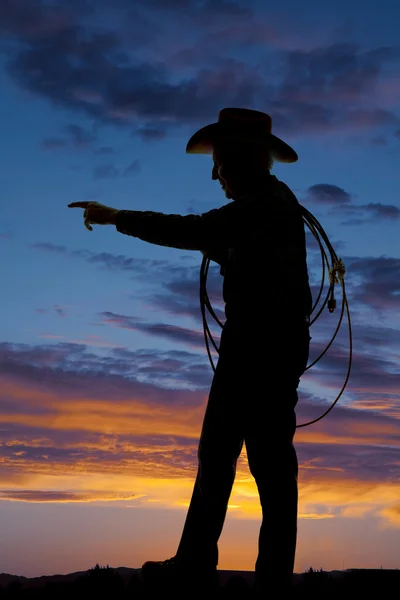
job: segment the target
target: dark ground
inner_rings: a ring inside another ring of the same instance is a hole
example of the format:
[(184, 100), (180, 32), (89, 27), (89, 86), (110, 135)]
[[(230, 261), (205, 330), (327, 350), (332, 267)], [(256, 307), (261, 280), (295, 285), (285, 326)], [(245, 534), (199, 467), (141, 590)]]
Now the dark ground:
[[(179, 598), (219, 598), (223, 599), (234, 598), (252, 598), (256, 595), (252, 588), (254, 573), (243, 571), (219, 571), (217, 585), (212, 588), (203, 589), (202, 579), (176, 583), (163, 581), (150, 586), (145, 584), (141, 578), (139, 569), (101, 567), (97, 564), (93, 569), (83, 572), (34, 578), (27, 578), (0, 573), (0, 599), (40, 599), (87, 598), (106, 597), (115, 600), (170, 597)], [(400, 570), (385, 570), (351, 569), (344, 571), (325, 572), (310, 569), (307, 573), (296, 574), (290, 597), (310, 600), (314, 598), (342, 600), (346, 598), (378, 598), (382, 600), (387, 598), (400, 599)], [(270, 590), (265, 599), (289, 597), (287, 593), (280, 593), (279, 589)]]

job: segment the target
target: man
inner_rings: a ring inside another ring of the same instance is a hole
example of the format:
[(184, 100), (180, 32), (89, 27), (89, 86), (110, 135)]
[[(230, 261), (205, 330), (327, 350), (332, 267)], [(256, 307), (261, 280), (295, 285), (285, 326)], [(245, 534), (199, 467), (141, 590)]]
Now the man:
[(185, 524), (176, 556), (165, 561), (144, 563), (142, 571), (144, 577), (183, 576), (213, 577), (218, 563), (218, 542), (223, 526), (239, 456), (245, 443), (250, 470), (257, 484), (262, 510), (258, 557), (255, 566), (257, 587), (262, 590), (277, 586), (281, 589), (290, 585), (293, 574), (297, 533), (298, 465), (293, 442), (296, 426), (297, 387), (307, 364), (309, 349), (309, 320), (312, 304), (308, 275), (304, 225), (299, 203), (289, 188), (269, 172), (273, 161), (294, 162), (299, 158), (292, 148), (271, 133), (271, 118), (266, 114), (253, 110), (228, 108), (220, 111), (218, 122), (204, 127), (194, 134), (187, 144), (187, 153), (213, 154), (212, 178), (219, 181), (230, 203), (201, 215), (167, 215), (155, 212), (118, 210), (93, 203), (73, 203), (68, 206), (84, 208), (85, 225), (91, 230), (91, 224), (115, 224), (118, 231), (158, 245), (199, 251), (221, 265), (226, 318), (221, 336), (218, 361), (211, 387), (198, 450), (198, 472)]

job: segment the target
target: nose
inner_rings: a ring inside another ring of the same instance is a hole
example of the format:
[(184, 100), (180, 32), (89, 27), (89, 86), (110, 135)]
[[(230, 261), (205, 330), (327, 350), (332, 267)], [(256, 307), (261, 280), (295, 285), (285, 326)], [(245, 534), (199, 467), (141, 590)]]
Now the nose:
[(212, 173), (211, 175), (212, 179), (219, 179), (219, 167), (218, 165), (214, 165), (213, 168)]

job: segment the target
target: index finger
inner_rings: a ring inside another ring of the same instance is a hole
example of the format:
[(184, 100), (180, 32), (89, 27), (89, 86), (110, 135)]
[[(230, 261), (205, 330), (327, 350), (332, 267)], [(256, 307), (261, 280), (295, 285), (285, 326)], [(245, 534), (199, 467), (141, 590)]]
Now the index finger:
[(83, 209), (87, 208), (87, 207), (89, 203), (88, 201), (83, 201), (85, 202), (75, 202), (68, 204), (68, 207), (76, 207), (83, 208)]

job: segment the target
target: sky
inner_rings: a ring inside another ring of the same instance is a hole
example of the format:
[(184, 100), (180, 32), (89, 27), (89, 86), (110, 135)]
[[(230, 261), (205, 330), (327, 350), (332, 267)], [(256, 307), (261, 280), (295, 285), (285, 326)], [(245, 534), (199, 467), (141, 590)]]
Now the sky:
[[(185, 154), (186, 141), (200, 127), (217, 120), (222, 107), (254, 108), (271, 114), (273, 132), (294, 147), (300, 158), (295, 164), (274, 163), (272, 172), (292, 189), (301, 204), (317, 218), (346, 269), (344, 281), (351, 319), (344, 314), (337, 336), (323, 357), (304, 373), (299, 386), (298, 423), (320, 416), (339, 396), (351, 361), (350, 378), (335, 407), (319, 422), (297, 429), (295, 440), (299, 461), (299, 533), (295, 569), (400, 568), (400, 335), (400, 199), (400, 47), (398, 41), (399, 5), (393, 0), (324, 3), (288, 1), (112, 0), (1, 0), (0, 5), (0, 182), (1, 308), (0, 335), (0, 572), (34, 576), (85, 570), (97, 563), (139, 568), (144, 561), (173, 557), (178, 545), (197, 468), (197, 445), (212, 375), (204, 340), (199, 300), (200, 253), (152, 245), (117, 232), (114, 226), (84, 228), (81, 209), (67, 209), (67, 203), (91, 199), (116, 208), (184, 214), (205, 212), (228, 202), (218, 183), (211, 180), (211, 157)], [(220, 546), (220, 569), (254, 570), (261, 514), (256, 488), (242, 450)], [(325, 308), (312, 326), (309, 365), (324, 351), (338, 327), (343, 299), (341, 287), (336, 285), (337, 308), (332, 314)], [(306, 226), (310, 281), (315, 301), (323, 275), (319, 246)], [(222, 282), (216, 263), (211, 263), (207, 287), (213, 309), (222, 315)], [(210, 327), (218, 342), (220, 327), (209, 319)], [(254, 322), (260, 312), (260, 300), (254, 299)], [(265, 266), (266, 288), (274, 291)], [(260, 348), (273, 352), (267, 341)]]

